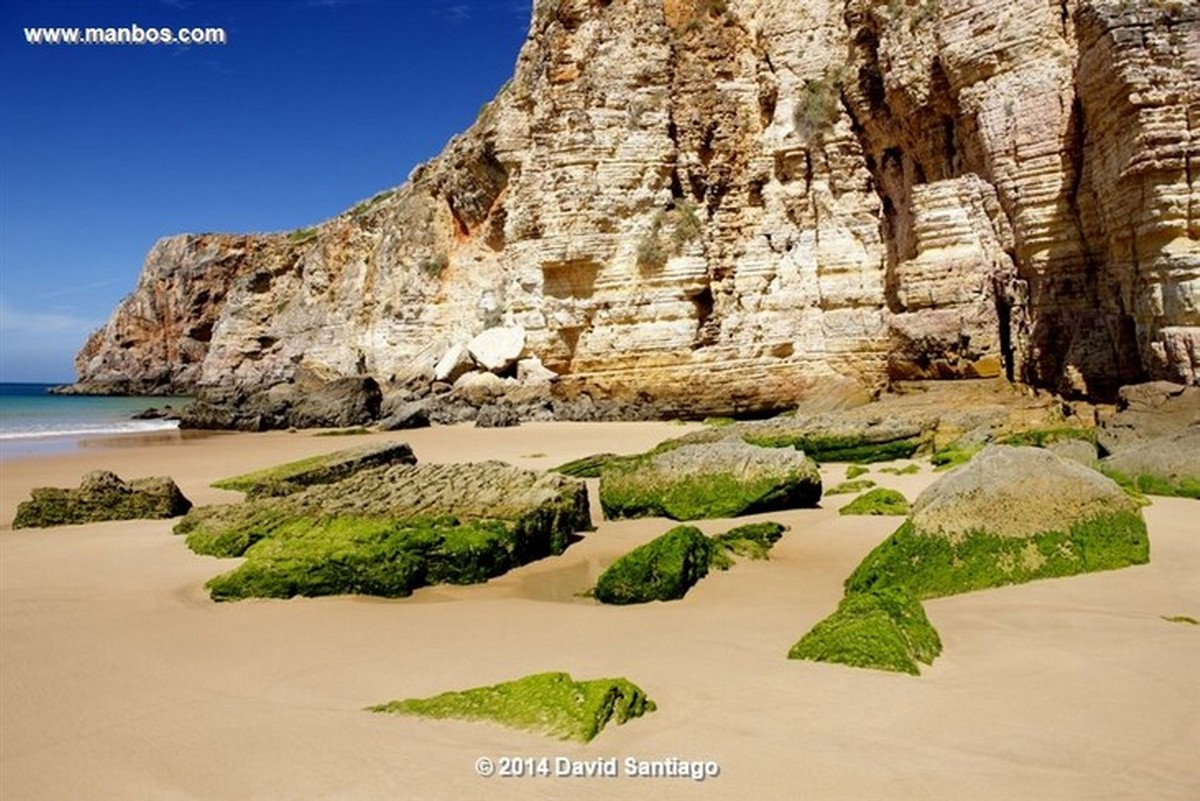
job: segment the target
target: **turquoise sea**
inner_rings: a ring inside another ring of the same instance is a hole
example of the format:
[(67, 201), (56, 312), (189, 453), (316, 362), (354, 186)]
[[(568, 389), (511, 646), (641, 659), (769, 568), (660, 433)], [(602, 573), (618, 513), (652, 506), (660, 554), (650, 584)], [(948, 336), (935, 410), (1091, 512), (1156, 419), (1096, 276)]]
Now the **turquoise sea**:
[(138, 434), (176, 430), (178, 422), (161, 420), (132, 420), (131, 416), (150, 407), (161, 408), (168, 404), (178, 409), (189, 399), (176, 397), (127, 397), (51, 395), (46, 392), (52, 385), (21, 383), (0, 383), (0, 457), (60, 451), (76, 447), (84, 438), (120, 434)]

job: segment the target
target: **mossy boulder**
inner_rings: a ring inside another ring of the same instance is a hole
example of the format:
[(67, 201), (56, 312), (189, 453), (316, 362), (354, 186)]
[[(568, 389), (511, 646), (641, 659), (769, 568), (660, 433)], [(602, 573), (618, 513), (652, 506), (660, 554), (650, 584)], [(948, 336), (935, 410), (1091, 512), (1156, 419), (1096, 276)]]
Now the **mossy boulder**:
[(691, 526), (678, 526), (620, 558), (601, 574), (594, 590), (594, 595), (601, 603), (621, 605), (675, 600), (683, 597), (691, 587), (708, 574), (714, 551), (714, 542), (696, 528)]
[(78, 489), (38, 488), (32, 490), (31, 499), (19, 504), (12, 524), (14, 529), (32, 527), (39, 528), (113, 520), (169, 518), (184, 514), (193, 506), (170, 477), (137, 478), (126, 483), (110, 471), (99, 470), (85, 474)]
[(876, 486), (876, 482), (870, 479), (855, 479), (841, 482), (825, 490), (824, 495), (853, 494), (862, 492)]
[(394, 464), (415, 464), (417, 460), (408, 444), (403, 443), (385, 442), (347, 449), (291, 462), (265, 469), (216, 481), (212, 486), (223, 489), (239, 490), (251, 497), (287, 495), (313, 485), (334, 483), (362, 470)]
[(853, 594), (845, 596), (835, 612), (820, 622), (794, 645), (788, 653), (788, 658), (838, 663), (852, 666), (916, 674), (920, 672), (919, 663), (930, 664), (942, 651), (942, 644), (936, 631), (929, 622), (920, 602), (903, 590), (883, 589), (878, 591)]
[(1051, 577), (1118, 568), (1148, 562), (1149, 544), (1139, 506), (1115, 482), (1092, 470), (1040, 448), (990, 446), (961, 468), (928, 487), (914, 502), (910, 519), (867, 556), (845, 583), (848, 594), (899, 588), (923, 599)]
[(839, 509), (839, 515), (907, 515), (909, 511), (909, 503), (902, 493), (893, 489), (881, 488), (875, 488), (861, 495)]
[(623, 458), (611, 453), (603, 453), (586, 456), (563, 464), (553, 468), (553, 471), (569, 476), (579, 478), (599, 478), (602, 468), (611, 461)]
[(1200, 425), (1194, 425), (1179, 432), (1130, 446), (1104, 459), (1101, 465), (1102, 471), (1122, 484), (1147, 494), (1184, 497), (1200, 499)]
[(788, 449), (761, 448), (733, 439), (716, 442), (684, 446), (636, 458), (607, 462), (600, 472), (600, 500), (606, 516), (612, 518), (663, 516), (678, 520), (725, 517), (782, 509), (815, 506), (821, 497), (821, 480), (816, 464), (802, 453)]
[(710, 538), (691, 526), (678, 526), (659, 537), (635, 549), (612, 564), (598, 579), (593, 595), (602, 603), (621, 605), (680, 599), (712, 569), (725, 570), (734, 564), (731, 554), (757, 560), (769, 558), (769, 552), (788, 527), (775, 522), (764, 522), (740, 526)]
[(401, 465), (364, 470), (335, 483), (317, 485), (282, 497), (257, 497), (240, 504), (196, 508), (174, 527), (194, 552), (222, 557), (247, 556), (243, 566), (208, 583), (214, 599), (360, 593), (399, 597), (430, 583), (477, 583), (534, 560), (564, 552), (575, 532), (591, 529), (586, 487), (582, 482), (560, 476), (516, 468), (500, 462), (452, 465)]
[(491, 722), (565, 740), (590, 742), (610, 723), (621, 724), (655, 710), (656, 706), (638, 686), (623, 678), (608, 678), (577, 682), (567, 673), (548, 672), (490, 686), (445, 693), (431, 697), (406, 699), (368, 707), (371, 712)]

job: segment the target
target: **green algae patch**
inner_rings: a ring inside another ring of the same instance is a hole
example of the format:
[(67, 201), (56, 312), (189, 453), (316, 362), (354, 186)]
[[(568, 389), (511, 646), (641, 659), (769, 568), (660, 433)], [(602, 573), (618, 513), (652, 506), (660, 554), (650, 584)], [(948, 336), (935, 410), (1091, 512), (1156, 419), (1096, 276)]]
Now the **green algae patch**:
[(903, 467), (888, 467), (880, 468), (880, 472), (899, 476), (904, 475), (913, 475), (920, 472), (920, 467), (916, 464), (910, 464)]
[(839, 510), (840, 515), (907, 515), (909, 511), (909, 503), (903, 494), (895, 490), (884, 488), (877, 488), (869, 491), (851, 501)]
[(714, 542), (696, 528), (691, 526), (677, 526), (661, 536), (635, 549), (619, 559), (600, 575), (594, 590), (594, 597), (602, 603), (621, 605), (675, 600), (683, 597), (691, 587), (708, 574), (714, 551)]
[(835, 612), (817, 624), (790, 649), (788, 658), (833, 663), (919, 675), (919, 664), (931, 664), (943, 649), (940, 638), (928, 619), (920, 602), (906, 592), (894, 588), (880, 591), (846, 595)]
[(611, 461), (623, 458), (611, 453), (601, 453), (587, 456), (568, 462), (551, 469), (555, 472), (575, 478), (599, 478), (602, 468)]
[(225, 601), (254, 597), (285, 598), (296, 596), (312, 597), (350, 593), (403, 598), (421, 586), (440, 583), (463, 584), (483, 582), (520, 564), (510, 526), (501, 521), (461, 521), (451, 518), (402, 522), (336, 516), (328, 519), (290, 521), (276, 528), (270, 537), (259, 541), (245, 552), (246, 562), (234, 570), (210, 580), (206, 586), (214, 600)]
[(1136, 495), (1154, 495), (1168, 497), (1180, 497), (1200, 500), (1200, 479), (1189, 476), (1166, 477), (1147, 474), (1129, 475), (1102, 465), (1101, 472), (1112, 479), (1129, 492)]
[(870, 469), (863, 465), (852, 464), (847, 466), (845, 476), (846, 480), (853, 480), (869, 473)]
[(1200, 621), (1193, 617), (1185, 615), (1176, 615), (1172, 616), (1159, 616), (1165, 621), (1175, 623), (1180, 623), (1192, 625), (1200, 625)]
[(970, 444), (957, 441), (937, 450), (931, 455), (930, 460), (936, 471), (943, 471), (952, 469), (968, 462), (985, 447), (983, 443)]
[(1006, 435), (998, 440), (999, 444), (1013, 446), (1046, 447), (1056, 442), (1067, 440), (1077, 440), (1096, 444), (1096, 431), (1092, 429), (1087, 429), (1067, 427), (1035, 428)]
[(824, 491), (826, 495), (849, 494), (855, 494), (876, 486), (875, 481), (868, 479), (857, 479), (842, 482)]
[[(417, 461), (408, 444), (387, 442), (347, 449), (294, 461), (253, 472), (216, 481), (211, 485), (215, 488), (242, 491), (249, 497), (267, 497), (287, 495), (310, 486), (333, 483), (362, 470), (393, 464), (413, 464)], [(358, 430), (342, 430), (323, 433), (328, 436), (340, 433), (358, 433)]]
[(921, 600), (1042, 579), (1125, 567), (1149, 562), (1149, 544), (1144, 521), (1137, 511), (1121, 511), (1080, 520), (1063, 531), (1049, 531), (1025, 537), (1003, 536), (979, 528), (952, 537), (919, 533), (910, 519), (867, 556), (846, 581), (847, 593), (860, 593), (887, 588), (904, 589)]
[(474, 721), (487, 721), (564, 740), (572, 740), (585, 743), (591, 741), (610, 723), (620, 725), (654, 711), (657, 705), (638, 686), (623, 678), (608, 678), (577, 682), (564, 672), (548, 672), (490, 686), (445, 693), (427, 698), (406, 699), (368, 707), (371, 712)]
[(791, 432), (746, 433), (742, 436), (745, 442), (762, 447), (777, 448), (793, 448), (820, 462), (845, 462), (868, 463), (891, 461), (913, 456), (924, 443), (921, 435), (875, 442), (864, 436)]
[[(754, 560), (764, 560), (769, 558), (770, 550), (788, 528), (781, 524), (771, 521), (740, 526), (722, 533), (712, 538), (715, 545), (727, 552)], [(723, 568), (729, 566), (714, 551), (712, 566)]]
[(782, 509), (815, 506), (821, 495), (821, 479), (815, 463), (800, 452), (756, 447), (733, 439), (710, 443), (692, 444), (606, 464), (600, 472), (600, 501), (605, 514), (609, 519), (658, 516), (681, 520), (728, 517)]

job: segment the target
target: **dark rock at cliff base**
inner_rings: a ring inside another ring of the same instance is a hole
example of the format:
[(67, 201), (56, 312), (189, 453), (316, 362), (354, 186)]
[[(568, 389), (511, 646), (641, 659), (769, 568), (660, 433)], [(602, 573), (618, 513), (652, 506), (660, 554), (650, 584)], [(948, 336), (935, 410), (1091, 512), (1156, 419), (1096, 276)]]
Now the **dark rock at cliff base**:
[(157, 407), (151, 407), (146, 409), (131, 416), (132, 420), (179, 420), (179, 413), (169, 404), (161, 408)]
[(521, 415), (517, 409), (506, 403), (490, 404), (479, 409), (475, 421), (475, 426), (481, 428), (511, 427), (520, 425)]
[(245, 392), (227, 388), (206, 388), (197, 393), (197, 398), (180, 412), (180, 428), (258, 431), (277, 429), (329, 427), (340, 428), (366, 424), (378, 418), (382, 396), (377, 381), (365, 375), (320, 382), (310, 380), (278, 385), (264, 391)]
[(1152, 440), (1172, 436), (1191, 426), (1200, 425), (1200, 387), (1190, 386), (1163, 381), (1156, 381), (1121, 387), (1116, 412), (1101, 419), (1096, 442), (1107, 453), (1117, 454), (1125, 450), (1138, 447)]
[(32, 491), (32, 499), (20, 503), (13, 521), (13, 528), (47, 527), (103, 521), (148, 518), (167, 518), (185, 514), (193, 506), (169, 477), (143, 478), (125, 482), (112, 472), (99, 470), (86, 474), (78, 489), (37, 488)]
[(410, 401), (392, 405), (390, 409), (386, 410), (382, 420), (378, 423), (378, 428), (383, 431), (393, 431), (429, 427), (431, 423), (427, 401)]

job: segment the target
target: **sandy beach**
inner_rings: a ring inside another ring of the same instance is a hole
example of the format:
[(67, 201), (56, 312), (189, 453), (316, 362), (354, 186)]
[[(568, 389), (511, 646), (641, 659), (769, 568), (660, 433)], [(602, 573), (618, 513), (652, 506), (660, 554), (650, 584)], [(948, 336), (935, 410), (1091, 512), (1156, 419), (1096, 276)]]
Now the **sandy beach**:
[[(111, 798), (210, 799), (756, 798), (769, 799), (1123, 798), (1190, 799), (1200, 798), (1200, 626), (1164, 621), (1163, 616), (1200, 616), (1200, 544), (1194, 500), (1158, 498), (1144, 510), (1151, 538), (1150, 565), (928, 601), (925, 607), (946, 648), (920, 678), (786, 659), (787, 648), (838, 604), (842, 581), (867, 552), (898, 526), (899, 518), (839, 517), (836, 509), (854, 496), (827, 496), (820, 508), (759, 515), (791, 526), (767, 562), (746, 562), (708, 577), (679, 602), (607, 608), (579, 595), (614, 558), (674, 525), (665, 519), (603, 522), (590, 481), (595, 529), (561, 556), (523, 567), (482, 586), (426, 588), (400, 601), (350, 597), (214, 604), (202, 584), (238, 562), (193, 555), (165, 521), (114, 522), (49, 530), (10, 530), (16, 506), (35, 485), (74, 486), (87, 470), (106, 467), (125, 477), (170, 474), (194, 503), (236, 501), (240, 495), (207, 486), (218, 478), (380, 438), (409, 442), (422, 462), (494, 459), (540, 468), (599, 451), (636, 452), (688, 429), (669, 423), (545, 423), (500, 430), (457, 426), (344, 438), (281, 432), (99, 441), (73, 452), (0, 461), (0, 795), (5, 799)], [(368, 714), (364, 705), (503, 681), (553, 669), (580, 677), (626, 676), (648, 692), (660, 709), (578, 746), (491, 725)], [(474, 769), (479, 757), (714, 761), (721, 772), (714, 778), (483, 778)], [(869, 476), (912, 497), (936, 477), (924, 461), (919, 474)], [(844, 478), (844, 465), (823, 466), (826, 487)], [(729, 521), (702, 521), (707, 534), (731, 528)]]

